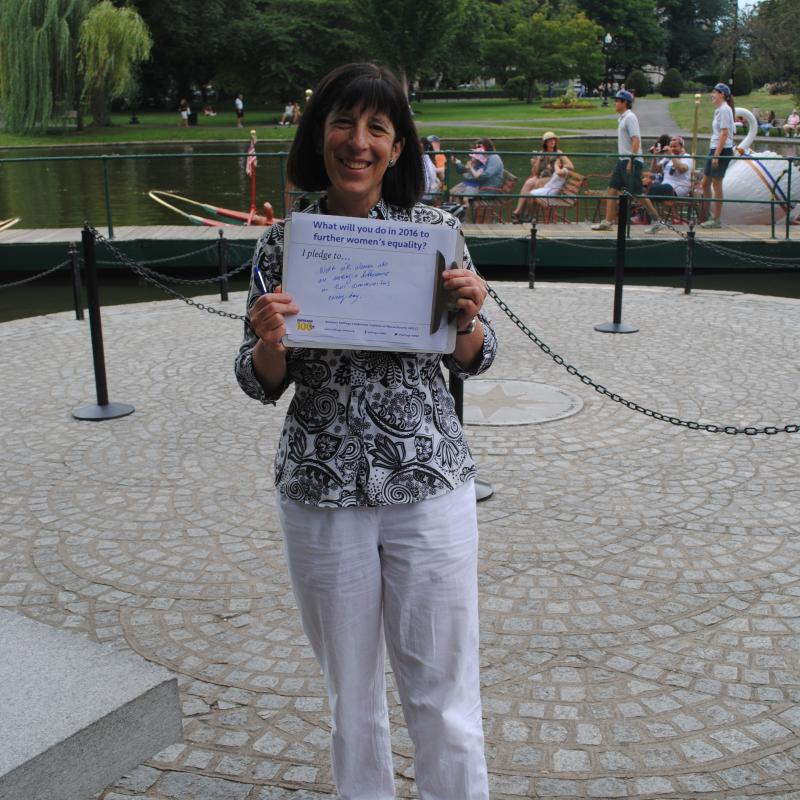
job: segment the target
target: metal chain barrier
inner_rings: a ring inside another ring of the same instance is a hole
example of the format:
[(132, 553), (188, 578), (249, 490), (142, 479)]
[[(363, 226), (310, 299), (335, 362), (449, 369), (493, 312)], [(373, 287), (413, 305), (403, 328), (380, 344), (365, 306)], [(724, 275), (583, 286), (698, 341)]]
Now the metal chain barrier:
[(25, 284), (39, 279), (53, 273), (58, 270), (70, 265), (70, 260), (67, 260), (47, 270), (29, 277), (13, 282), (2, 284), (0, 284), (0, 290)]
[[(218, 275), (211, 278), (195, 279), (187, 279), (169, 276), (163, 274), (143, 266), (141, 262), (137, 262), (137, 266), (143, 271), (148, 273), (154, 279), (170, 283), (192, 285), (213, 284), (218, 283), (222, 279), (226, 279), (241, 272), (250, 267), (252, 262), (249, 260), (232, 269), (226, 267), (227, 271), (222, 275)], [(118, 263), (117, 262), (99, 262), (97, 263)]]
[(109, 240), (104, 237), (91, 225), (86, 225), (97, 241), (102, 243), (117, 257), (118, 261), (126, 266), (145, 281), (186, 304), (199, 310), (225, 318), (241, 321), (249, 325), (249, 322), (245, 316), (222, 310), (193, 300), (185, 296), (151, 276), (152, 271), (141, 266), (135, 261), (117, 249)]
[(686, 420), (673, 416), (666, 415), (633, 402), (609, 390), (570, 364), (561, 356), (552, 352), (551, 348), (542, 341), (509, 307), (497, 294), (491, 286), (487, 284), (488, 293), (501, 309), (517, 327), (528, 338), (557, 364), (565, 368), (568, 373), (576, 377), (584, 384), (591, 387), (597, 392), (611, 400), (651, 418), (687, 428), (691, 430), (701, 430), (711, 433), (723, 433), (733, 435), (743, 433), (751, 436), (761, 434), (796, 433), (800, 432), (800, 424), (785, 425), (781, 428), (776, 426), (767, 426), (760, 428), (749, 426), (742, 428), (729, 425), (718, 425)]
[[(695, 244), (705, 248), (725, 257), (747, 262), (757, 266), (777, 270), (800, 269), (800, 265), (795, 258), (790, 257), (784, 259), (777, 257), (772, 261), (754, 257), (750, 255), (716, 243), (702, 237), (695, 237)], [(687, 234), (678, 229), (669, 220), (658, 220), (661, 225), (674, 233), (685, 241), (688, 239)], [(636, 201), (637, 197), (625, 189), (622, 193), (628, 196), (630, 200)]]
[[(170, 257), (154, 260), (138, 262), (142, 265), (158, 265), (176, 261), (211, 251), (216, 250), (217, 244), (215, 241), (213, 244), (205, 246), (196, 250)], [(104, 261), (98, 260), (96, 264), (108, 266), (117, 263), (116, 261)]]
[[(528, 338), (557, 364), (564, 367), (566, 371), (597, 392), (611, 400), (651, 418), (695, 430), (733, 435), (742, 433), (751, 436), (761, 434), (796, 433), (800, 432), (800, 425), (796, 424), (786, 425), (782, 427), (770, 426), (759, 428), (752, 426), (741, 428), (736, 426), (701, 423), (663, 414), (635, 403), (609, 390), (570, 364), (561, 356), (553, 352), (510, 308), (487, 282), (488, 293), (501, 309), (517, 327)], [(227, 312), (195, 301), (182, 295), (151, 276), (152, 271), (142, 267), (115, 247), (92, 226), (88, 226), (96, 240), (106, 245), (117, 258), (145, 281), (187, 304), (200, 310), (226, 318), (241, 321), (249, 325), (247, 318), (243, 315)]]

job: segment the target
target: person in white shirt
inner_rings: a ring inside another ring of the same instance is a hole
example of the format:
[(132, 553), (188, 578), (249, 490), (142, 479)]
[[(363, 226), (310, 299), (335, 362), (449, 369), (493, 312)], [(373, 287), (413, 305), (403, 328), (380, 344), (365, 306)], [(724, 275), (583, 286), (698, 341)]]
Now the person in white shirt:
[(606, 231), (613, 228), (618, 215), (616, 197), (625, 190), (637, 196), (642, 194), (642, 179), (643, 161), (641, 149), (641, 135), (638, 119), (631, 109), (634, 101), (633, 94), (621, 88), (614, 97), (616, 114), (619, 114), (618, 129), (618, 147), (619, 159), (609, 181), (608, 193), (612, 196), (606, 201), (606, 213), (604, 219), (592, 226), (592, 230)]
[(235, 111), (237, 119), (237, 123), (236, 127), (239, 128), (243, 127), (244, 110), (243, 95), (239, 94), (236, 98), (234, 102), (235, 106)]
[(425, 179), (425, 191), (423, 198), (425, 202), (430, 202), (437, 199), (442, 187), (438, 176), (436, 167), (432, 159), (434, 155), (434, 151), (431, 143), (427, 137), (422, 137), (420, 140), (422, 157)]
[[(669, 219), (673, 203), (671, 198), (688, 196), (691, 192), (693, 159), (686, 153), (684, 148), (685, 144), (682, 136), (676, 135), (671, 138), (668, 149), (669, 155), (659, 161), (658, 172), (663, 176), (661, 180), (652, 184), (648, 197), (643, 197), (641, 201), (653, 220), (653, 224), (647, 229), (648, 233), (655, 234), (664, 227), (660, 219)], [(663, 201), (663, 215), (659, 214), (651, 197), (657, 201)]]
[(800, 115), (796, 109), (793, 110), (787, 119), (783, 127), (784, 133), (787, 136), (797, 133), (798, 127), (800, 127)]
[[(711, 93), (711, 101), (715, 108), (712, 126), (709, 157), (705, 165), (702, 186), (702, 196), (707, 199), (713, 191), (713, 212), (699, 227), (706, 228), (720, 228), (723, 197), (723, 179), (733, 154), (733, 133), (735, 129), (734, 106), (730, 88), (725, 83), (717, 83)], [(701, 220), (705, 215), (708, 203), (701, 204)]]

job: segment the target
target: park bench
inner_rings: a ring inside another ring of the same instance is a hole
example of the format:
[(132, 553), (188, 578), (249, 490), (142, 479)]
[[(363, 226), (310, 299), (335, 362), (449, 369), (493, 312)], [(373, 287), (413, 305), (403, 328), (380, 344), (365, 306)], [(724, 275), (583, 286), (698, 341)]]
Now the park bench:
[(518, 177), (504, 168), (501, 187), (480, 188), (477, 195), (469, 197), (472, 220), (478, 224), (509, 221), (514, 202)]
[(537, 218), (541, 215), (541, 221), (546, 224), (559, 222), (568, 223), (567, 215), (570, 209), (575, 207), (576, 222), (580, 220), (580, 202), (588, 184), (588, 178), (575, 170), (571, 170), (560, 194), (547, 197), (540, 198), (546, 205), (536, 204), (536, 212)]

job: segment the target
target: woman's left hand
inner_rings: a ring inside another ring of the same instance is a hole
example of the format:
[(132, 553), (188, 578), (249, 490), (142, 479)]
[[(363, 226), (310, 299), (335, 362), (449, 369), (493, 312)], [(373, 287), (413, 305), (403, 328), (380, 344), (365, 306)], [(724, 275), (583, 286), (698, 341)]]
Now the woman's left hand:
[(468, 325), (478, 314), (488, 293), (486, 282), (472, 270), (458, 268), (454, 262), (450, 268), (443, 273), (444, 289), (449, 292), (458, 311), (457, 326), (460, 329)]

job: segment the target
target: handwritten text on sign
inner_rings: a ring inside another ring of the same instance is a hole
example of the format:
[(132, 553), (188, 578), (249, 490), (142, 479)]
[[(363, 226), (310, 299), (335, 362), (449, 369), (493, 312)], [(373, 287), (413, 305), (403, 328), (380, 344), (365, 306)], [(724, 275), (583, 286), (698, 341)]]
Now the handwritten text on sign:
[(448, 260), (454, 260), (458, 232), (451, 227), (307, 214), (294, 214), (291, 219), (284, 260), (284, 285), (300, 308), (300, 313), (289, 324), (288, 344), (300, 344), (304, 341), (337, 343), (341, 346), (416, 347), (439, 351), (448, 338), (446, 327), (438, 334), (429, 334), (435, 277), (436, 251), (440, 250)]

